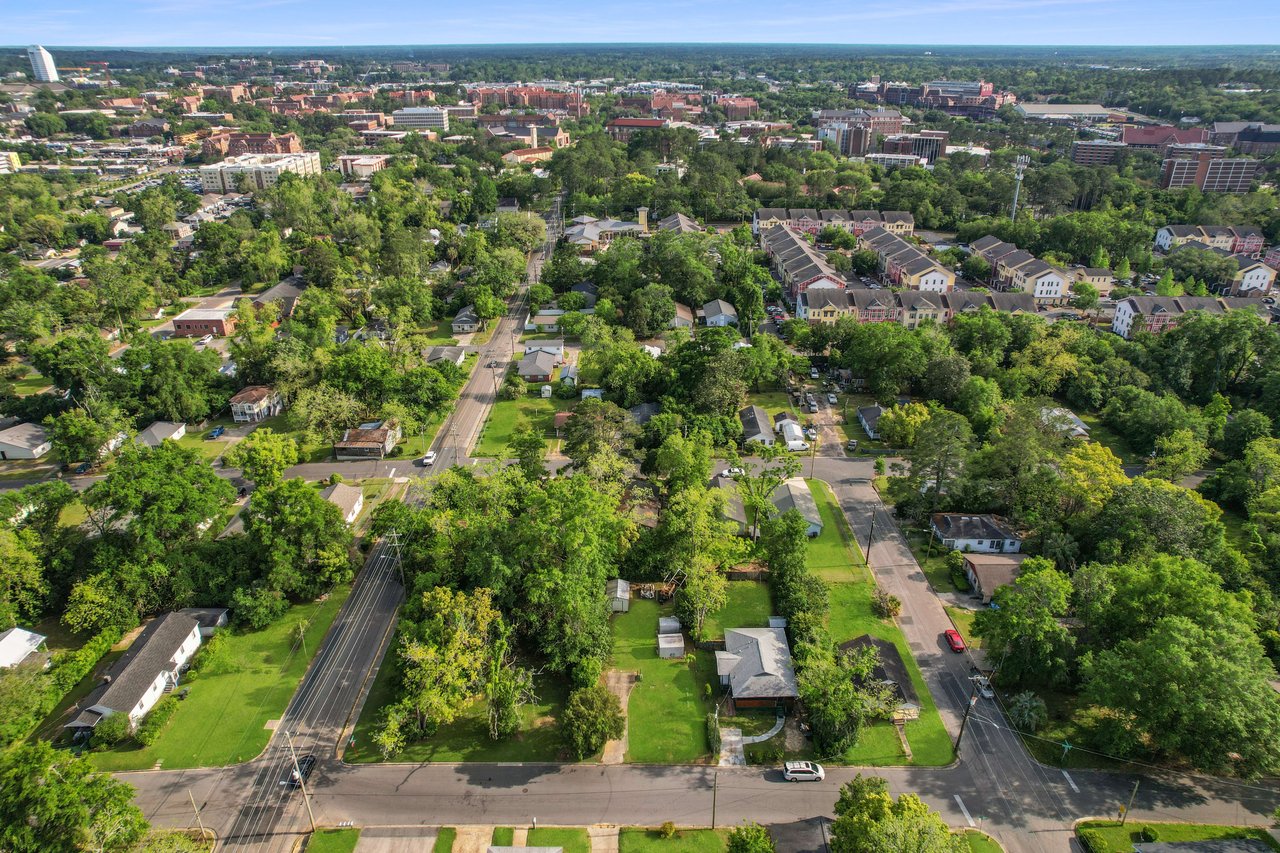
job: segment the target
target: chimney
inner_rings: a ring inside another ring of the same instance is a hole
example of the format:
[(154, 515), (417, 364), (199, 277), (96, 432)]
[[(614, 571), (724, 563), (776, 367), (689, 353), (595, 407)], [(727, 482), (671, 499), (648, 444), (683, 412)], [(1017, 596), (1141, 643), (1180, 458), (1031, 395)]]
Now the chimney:
[(648, 216), (648, 208), (643, 206), (637, 208), (638, 221), (643, 231), (647, 233), (649, 231)]

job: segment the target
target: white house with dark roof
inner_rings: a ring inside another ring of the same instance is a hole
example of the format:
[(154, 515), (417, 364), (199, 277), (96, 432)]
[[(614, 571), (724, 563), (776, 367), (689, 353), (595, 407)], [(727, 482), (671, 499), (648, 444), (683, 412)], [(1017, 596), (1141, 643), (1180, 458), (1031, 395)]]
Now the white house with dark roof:
[(53, 447), (47, 432), (43, 426), (32, 423), (20, 423), (0, 431), (0, 460), (37, 459), (48, 453)]
[(238, 423), (255, 423), (282, 413), (284, 408), (283, 397), (279, 392), (267, 386), (256, 385), (246, 387), (230, 398), (229, 402), (233, 420)]
[(761, 407), (753, 405), (742, 408), (738, 414), (743, 427), (743, 440), (744, 444), (755, 441), (770, 447), (775, 443), (775, 438), (767, 412)]
[(936, 513), (931, 516), (931, 529), (933, 534), (946, 548), (966, 552), (993, 553), (1015, 553), (1021, 550), (1022, 538), (1006, 521), (997, 516), (986, 514)]
[(473, 304), (461, 308), (451, 323), (451, 327), (454, 334), (462, 334), (474, 332), (478, 330), (480, 324)]
[(884, 413), (885, 409), (877, 403), (870, 406), (859, 408), (857, 412), (858, 419), (868, 437), (877, 441), (880, 437), (878, 430), (878, 424), (881, 417)]

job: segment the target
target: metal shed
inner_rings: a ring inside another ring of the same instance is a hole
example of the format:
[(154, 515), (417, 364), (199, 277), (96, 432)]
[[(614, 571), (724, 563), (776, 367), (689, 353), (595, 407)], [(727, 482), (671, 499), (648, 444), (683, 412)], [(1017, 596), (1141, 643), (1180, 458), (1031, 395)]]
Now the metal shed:
[(630, 583), (622, 579), (612, 579), (606, 582), (606, 594), (611, 612), (629, 612)]
[(660, 617), (658, 631), (659, 635), (677, 634), (681, 633), (682, 627), (678, 618), (674, 617)]
[(684, 657), (684, 639), (681, 633), (665, 634), (660, 633), (657, 635), (658, 653), (659, 657), (665, 659), (672, 659)]

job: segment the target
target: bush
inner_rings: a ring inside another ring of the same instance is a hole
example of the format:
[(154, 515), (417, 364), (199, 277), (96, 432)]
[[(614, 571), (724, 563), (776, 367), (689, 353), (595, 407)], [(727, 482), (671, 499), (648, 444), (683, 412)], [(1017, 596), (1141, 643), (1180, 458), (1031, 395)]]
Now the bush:
[(625, 725), (618, 697), (603, 687), (598, 685), (575, 690), (570, 696), (560, 720), (562, 736), (571, 753), (580, 760), (600, 750), (608, 740), (622, 737)]
[(342, 483), (345, 479), (343, 475), (339, 473), (335, 472), (330, 475), (329, 481), (330, 485), (334, 485)]
[(162, 698), (139, 724), (135, 736), (138, 741), (145, 746), (150, 746), (156, 741), (177, 710), (178, 706), (178, 700), (170, 694)]
[(670, 839), (675, 835), (676, 829), (674, 823), (670, 821), (665, 821), (659, 829), (660, 836), (665, 839)]
[(1047, 710), (1045, 701), (1030, 691), (1024, 691), (1015, 695), (1010, 699), (1008, 707), (1008, 715), (1015, 728), (1033, 734), (1041, 728), (1047, 720)]
[(132, 727), (128, 715), (123, 713), (113, 713), (100, 720), (93, 730), (92, 743), (94, 747), (110, 747), (122, 743), (132, 735)]
[(1088, 853), (1110, 853), (1109, 848), (1103, 837), (1098, 831), (1091, 829), (1083, 829), (1078, 832), (1078, 836), (1080, 841)]
[(205, 676), (238, 672), (243, 668), (242, 661), (232, 657), (225, 631), (219, 631), (202, 644), (198, 650), (188, 677), (192, 679)]
[(721, 746), (720, 732), (716, 715), (709, 712), (706, 716), (706, 730), (708, 743), (713, 754), (718, 754)]
[(774, 841), (766, 828), (756, 823), (752, 822), (742, 824), (731, 830), (727, 840), (727, 853), (773, 853), (776, 849)]
[(874, 614), (883, 619), (895, 619), (901, 611), (902, 603), (900, 599), (881, 588), (877, 588), (873, 594), (872, 607)]
[(1148, 843), (1156, 843), (1159, 839), (1159, 835), (1156, 829), (1148, 825), (1145, 825), (1140, 828), (1139, 834), (1142, 841)]

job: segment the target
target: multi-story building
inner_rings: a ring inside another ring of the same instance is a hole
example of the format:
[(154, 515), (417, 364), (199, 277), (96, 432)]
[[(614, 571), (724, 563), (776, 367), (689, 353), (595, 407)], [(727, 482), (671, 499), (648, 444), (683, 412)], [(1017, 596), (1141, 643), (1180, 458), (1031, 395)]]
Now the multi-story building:
[(1230, 122), (1215, 122), (1210, 141), (1216, 144), (1227, 146), (1241, 153), (1261, 157), (1268, 157), (1280, 150), (1280, 124), (1269, 124), (1247, 121), (1234, 121)]
[(320, 156), (316, 151), (285, 154), (247, 154), (229, 158), (219, 163), (202, 166), (199, 171), (203, 193), (227, 193), (240, 191), (242, 179), (246, 181), (249, 189), (262, 189), (275, 184), (283, 173), (294, 173), (304, 177), (321, 174)]
[(391, 156), (386, 154), (369, 154), (365, 155), (343, 155), (337, 158), (337, 164), (341, 173), (345, 176), (352, 177), (362, 180), (368, 180), (373, 174), (384, 169), (391, 160)]
[(893, 135), (884, 137), (881, 142), (881, 152), (887, 154), (896, 154), (909, 155), (922, 159), (931, 164), (944, 157), (949, 136), (947, 131), (926, 130), (918, 133)]
[(0, 150), (0, 175), (7, 174), (16, 174), (20, 170), (21, 162), (18, 153), (13, 151)]
[(550, 90), (541, 86), (506, 86), (504, 87), (482, 87), (471, 89), (467, 94), (469, 100), (480, 106), (494, 103), (510, 107), (524, 107), (549, 110), (562, 110), (576, 117), (581, 117), (587, 113), (588, 107), (578, 92)]
[(788, 225), (783, 224), (773, 226), (762, 232), (760, 242), (785, 291), (792, 300), (798, 300), (800, 295), (812, 289), (843, 289), (847, 286), (844, 277), (831, 266), (824, 254), (811, 244), (805, 235)]
[(1164, 125), (1125, 127), (1122, 132), (1121, 141), (1131, 148), (1142, 150), (1156, 150), (1163, 156), (1167, 156), (1169, 145), (1182, 144), (1209, 143), (1210, 139), (1209, 131), (1204, 128), (1180, 128)]
[(203, 155), (209, 157), (238, 156), (248, 154), (286, 154), (301, 153), (303, 149), (300, 138), (294, 133), (277, 134), (271, 133), (254, 133), (228, 132), (211, 135), (203, 140), (201, 146)]
[(1072, 283), (1084, 283), (1094, 287), (1099, 296), (1108, 296), (1115, 285), (1115, 279), (1111, 270), (1106, 268), (1094, 268), (1079, 267), (1071, 269)]
[(1256, 311), (1269, 322), (1270, 312), (1259, 310), (1259, 301), (1245, 298), (1217, 297), (1166, 297), (1130, 296), (1117, 304), (1111, 330), (1127, 340), (1138, 331), (1145, 331), (1157, 334), (1175, 326), (1182, 321), (1188, 312), (1197, 311), (1214, 314), (1222, 314), (1230, 310), (1247, 309)]
[(1128, 149), (1128, 144), (1119, 141), (1097, 139), (1099, 140), (1078, 140), (1072, 143), (1071, 154), (1071, 161), (1077, 165), (1086, 166), (1104, 166), (1114, 164), (1121, 153)]
[[(1257, 175), (1260, 161), (1249, 158), (1227, 158), (1218, 153), (1221, 149), (1206, 145), (1215, 150), (1198, 152), (1193, 156), (1177, 156), (1164, 160), (1160, 186), (1165, 189), (1178, 189), (1195, 187), (1205, 192), (1217, 192), (1239, 194), (1248, 192)], [(1176, 146), (1188, 155), (1191, 146)]]
[(870, 153), (864, 156), (865, 162), (877, 165), (888, 170), (915, 167), (923, 167), (928, 165), (927, 160), (918, 156), (905, 154), (885, 153)]
[(1011, 92), (995, 90), (993, 84), (983, 81), (959, 81), (937, 80), (919, 84), (883, 81), (876, 77), (870, 81), (856, 84), (848, 92), (849, 97), (869, 102), (902, 105), (908, 104), (943, 111), (949, 114), (981, 118), (990, 118), (1003, 106), (1016, 103), (1016, 98)]
[(1156, 249), (1167, 253), (1186, 243), (1195, 242), (1233, 254), (1255, 255), (1262, 251), (1263, 243), (1263, 235), (1256, 226), (1211, 226), (1189, 225), (1165, 225), (1156, 232), (1154, 243)]
[(924, 291), (942, 293), (953, 289), (955, 281), (955, 274), (922, 251), (899, 236), (881, 227), (868, 230), (858, 237), (858, 248), (876, 252), (878, 257), (882, 276), (886, 284)]
[(755, 98), (749, 97), (722, 97), (716, 100), (716, 104), (724, 111), (728, 120), (745, 120), (756, 114), (759, 110), (759, 105)]
[(30, 45), (27, 50), (34, 77), (37, 82), (59, 82), (59, 77), (55, 62), (51, 54), (40, 45)]
[(826, 226), (837, 227), (857, 235), (874, 228), (882, 228), (889, 232), (900, 236), (913, 234), (914, 216), (906, 211), (826, 210), (773, 208), (758, 208), (753, 215), (753, 234), (759, 234), (764, 230), (784, 224), (799, 232), (816, 233)]
[(449, 127), (449, 113), (440, 107), (428, 106), (426, 107), (407, 107), (395, 110), (392, 114), (392, 125), (397, 128), (422, 128), (448, 131)]
[(1069, 286), (1069, 277), (1066, 272), (1040, 259), (1035, 259), (1015, 270), (1012, 281), (1012, 287), (1022, 292), (1031, 294), (1038, 304), (1058, 304), (1065, 300)]
[(625, 143), (629, 141), (636, 133), (640, 132), (660, 129), (669, 126), (669, 121), (659, 118), (617, 118), (610, 121), (606, 126), (606, 131), (612, 139)]

